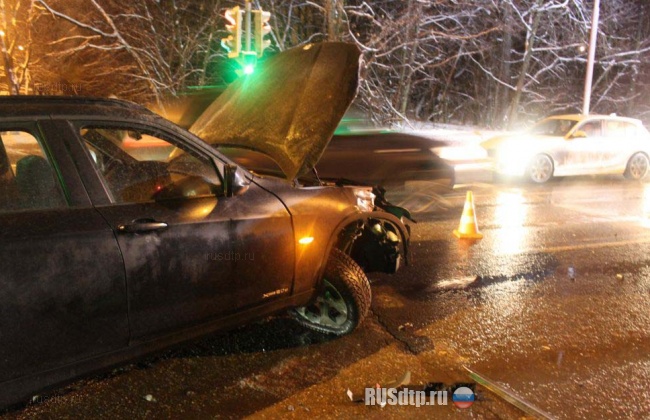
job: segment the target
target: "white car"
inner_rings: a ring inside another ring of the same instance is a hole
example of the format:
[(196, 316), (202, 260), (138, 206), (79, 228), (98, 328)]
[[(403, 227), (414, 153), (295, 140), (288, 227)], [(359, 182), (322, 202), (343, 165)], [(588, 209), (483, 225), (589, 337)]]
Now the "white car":
[(641, 180), (647, 175), (650, 165), (650, 134), (639, 120), (614, 116), (576, 114), (549, 117), (537, 123), (527, 132), (496, 137), (482, 143), (493, 163), (493, 173), (500, 175), (526, 177), (536, 183), (543, 183), (554, 177), (593, 174), (622, 174), (628, 179)]

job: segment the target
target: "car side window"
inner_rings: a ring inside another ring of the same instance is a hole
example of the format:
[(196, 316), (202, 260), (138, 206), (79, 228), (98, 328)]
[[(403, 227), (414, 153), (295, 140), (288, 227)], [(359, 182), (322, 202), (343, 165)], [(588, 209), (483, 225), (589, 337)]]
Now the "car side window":
[(625, 136), (628, 137), (632, 138), (638, 135), (640, 130), (639, 130), (637, 125), (630, 123), (625, 123)]
[(86, 126), (80, 129), (80, 133), (86, 147), (98, 171), (110, 193), (113, 203), (139, 203), (163, 200), (187, 199), (222, 195), (222, 183), (218, 172), (210, 159), (186, 149), (180, 144), (176, 144), (160, 135), (126, 127)]
[(602, 136), (601, 127), (601, 122), (599, 121), (590, 121), (585, 123), (578, 129), (584, 131), (588, 138), (589, 137), (600, 137)]
[(633, 137), (637, 134), (637, 130), (635, 125), (628, 122), (622, 121), (607, 121), (605, 124), (605, 135), (609, 137)]
[(15, 211), (62, 208), (67, 206), (63, 189), (53, 167), (48, 159), (43, 147), (35, 135), (26, 130), (13, 130), (9, 131), (0, 131), (0, 213)]

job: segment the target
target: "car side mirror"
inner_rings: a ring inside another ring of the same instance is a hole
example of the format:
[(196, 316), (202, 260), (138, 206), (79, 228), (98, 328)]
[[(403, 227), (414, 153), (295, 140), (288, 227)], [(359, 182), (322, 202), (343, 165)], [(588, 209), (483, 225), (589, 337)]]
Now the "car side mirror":
[(244, 176), (240, 170), (237, 165), (230, 164), (226, 164), (224, 167), (224, 176), (225, 186), (224, 191), (226, 196), (228, 197), (240, 195), (246, 192), (250, 185), (250, 181)]
[(569, 139), (586, 138), (588, 137), (586, 132), (582, 130), (576, 130), (569, 138)]

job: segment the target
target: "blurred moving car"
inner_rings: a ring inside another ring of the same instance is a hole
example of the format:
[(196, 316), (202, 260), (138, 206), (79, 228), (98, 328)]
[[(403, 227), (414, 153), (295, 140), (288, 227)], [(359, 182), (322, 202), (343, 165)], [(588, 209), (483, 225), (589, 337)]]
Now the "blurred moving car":
[[(453, 188), (455, 176), (454, 167), (439, 157), (431, 150), (435, 144), (432, 140), (408, 134), (389, 132), (352, 134), (350, 135), (334, 135), (315, 167), (317, 175), (320, 179), (346, 183), (390, 188), (403, 186), (412, 181), (428, 181), (444, 190)], [(258, 151), (231, 145), (216, 145), (219, 151), (235, 162), (252, 171), (261, 175), (283, 176), (283, 172), (275, 161), (267, 155)]]
[[(278, 77), (296, 77), (294, 86), (318, 86), (328, 101), (279, 111), (272, 117), (292, 122), (273, 131), (263, 124), (261, 138), (282, 164), (286, 179), (259, 177), (239, 167), (195, 135), (137, 105), (118, 100), (75, 97), (11, 96), (0, 98), (0, 335), (0, 408), (26, 398), (47, 387), (222, 328), (227, 328), (286, 310), (301, 324), (316, 331), (337, 335), (350, 333), (361, 323), (370, 308), (371, 290), (366, 273), (376, 271), (394, 273), (407, 256), (410, 231), (402, 216), (407, 211), (388, 204), (367, 187), (334, 185), (306, 177), (356, 92), (360, 51), (349, 44), (325, 43), (288, 50), (268, 60), (259, 80), (274, 84)], [(219, 115), (231, 121), (247, 119), (245, 102), (257, 102), (259, 90), (245, 90), (255, 82), (246, 79), (231, 84), (225, 98), (239, 97), (244, 103), (231, 100), (232, 108), (217, 106), (228, 114), (207, 115), (202, 126), (207, 138), (226, 127)], [(239, 129), (252, 127), (234, 122), (231, 134)], [(294, 118), (293, 109), (302, 109), (302, 118)], [(252, 129), (243, 144), (257, 137)], [(285, 146), (293, 150), (289, 158), (282, 152)], [(288, 145), (285, 128), (293, 134)]]
[(426, 138), (397, 132), (374, 132), (345, 135), (335, 135), (324, 152), (316, 167), (318, 175), (325, 179), (343, 178), (371, 185), (380, 185), (387, 188), (404, 186), (408, 181), (430, 181), (448, 189), (452, 188), (454, 184), (454, 168), (448, 163), (436, 155), (432, 150), (438, 143)]
[(527, 133), (499, 136), (482, 143), (493, 163), (493, 172), (498, 175), (525, 177), (534, 183), (543, 183), (554, 177), (593, 174), (623, 174), (627, 179), (642, 180), (648, 173), (650, 162), (650, 134), (639, 120), (611, 115), (562, 115), (547, 118), (537, 123)]

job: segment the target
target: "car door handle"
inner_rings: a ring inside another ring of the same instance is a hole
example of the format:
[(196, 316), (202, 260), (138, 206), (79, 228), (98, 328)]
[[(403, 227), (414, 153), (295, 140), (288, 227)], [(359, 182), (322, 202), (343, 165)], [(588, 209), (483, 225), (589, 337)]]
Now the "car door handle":
[(124, 224), (118, 225), (118, 232), (132, 233), (149, 232), (166, 228), (168, 227), (168, 224), (164, 222), (159, 222), (153, 219), (138, 219), (129, 224)]

